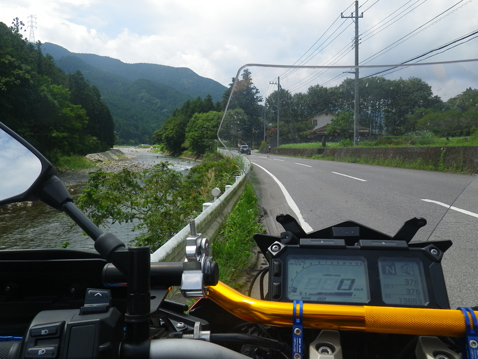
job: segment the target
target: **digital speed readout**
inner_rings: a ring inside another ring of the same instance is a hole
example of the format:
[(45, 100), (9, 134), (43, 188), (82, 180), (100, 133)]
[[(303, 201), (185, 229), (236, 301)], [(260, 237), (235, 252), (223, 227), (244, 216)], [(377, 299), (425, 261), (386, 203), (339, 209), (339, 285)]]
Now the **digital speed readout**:
[(317, 302), (362, 303), (367, 303), (370, 298), (366, 261), (363, 257), (298, 256), (292, 255), (287, 258), (287, 271), (288, 275), (287, 282), (287, 295), (289, 300), (297, 300)]
[(428, 300), (427, 291), (425, 287), (425, 281), (422, 264), (418, 259), (397, 258), (383, 257), (378, 260), (382, 297), (385, 304), (392, 305), (421, 306), (427, 305)]

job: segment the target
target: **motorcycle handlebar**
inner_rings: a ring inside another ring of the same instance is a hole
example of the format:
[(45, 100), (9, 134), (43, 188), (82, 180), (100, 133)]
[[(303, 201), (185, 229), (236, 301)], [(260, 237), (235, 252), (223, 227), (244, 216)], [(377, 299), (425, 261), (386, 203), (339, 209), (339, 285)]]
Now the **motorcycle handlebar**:
[[(466, 332), (466, 326), (463, 314), (460, 310), (419, 308), (359, 306), (303, 303), (303, 327), (308, 328), (363, 331), (368, 332), (397, 334), (424, 335), (458, 337), (464, 336)], [(293, 320), (293, 303), (287, 302), (272, 302), (251, 298), (240, 293), (220, 281), (216, 286), (210, 286), (207, 297), (237, 317), (247, 321), (273, 326), (292, 326)]]
[[(157, 287), (161, 287), (180, 286), (183, 272), (184, 270), (184, 262), (151, 262), (150, 277), (150, 284), (152, 288)], [(106, 287), (127, 287), (127, 280), (124, 274), (112, 264), (109, 263), (104, 266), (102, 275), (103, 283)]]

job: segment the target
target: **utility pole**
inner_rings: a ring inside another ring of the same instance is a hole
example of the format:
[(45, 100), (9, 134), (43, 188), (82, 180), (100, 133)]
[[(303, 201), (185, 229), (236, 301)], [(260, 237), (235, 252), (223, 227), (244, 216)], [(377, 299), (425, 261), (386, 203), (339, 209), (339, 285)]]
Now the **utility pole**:
[(267, 110), (267, 106), (264, 100), (263, 117), (263, 141), (266, 142), (266, 122)]
[(38, 28), (37, 27), (37, 18), (35, 15), (32, 15), (28, 16), (28, 25), (30, 30), (29, 35), (28, 41), (34, 44), (37, 42), (35, 40), (34, 29)]
[(280, 77), (278, 77), (277, 82), (270, 82), (270, 84), (277, 84), (278, 88), (277, 93), (277, 142), (276, 146), (279, 147), (280, 143), (279, 121), (280, 119)]
[(357, 146), (358, 137), (359, 133), (358, 129), (360, 116), (359, 111), (360, 110), (359, 105), (359, 67), (358, 69), (359, 61), (359, 21), (358, 23), (359, 18), (363, 18), (363, 12), (359, 17), (358, 10), (359, 6), (358, 5), (358, 0), (355, 3), (355, 16), (352, 12), (351, 16), (344, 16), (342, 12), (341, 17), (344, 18), (351, 18), (355, 19), (355, 88), (354, 93), (355, 91), (354, 102), (354, 146)]

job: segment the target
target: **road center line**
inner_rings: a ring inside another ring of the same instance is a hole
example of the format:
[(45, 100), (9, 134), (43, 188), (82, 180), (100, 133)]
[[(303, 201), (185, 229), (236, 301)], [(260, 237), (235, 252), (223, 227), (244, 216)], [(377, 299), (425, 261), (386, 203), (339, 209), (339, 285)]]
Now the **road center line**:
[(269, 171), (263, 167), (254, 162), (254, 165), (260, 168), (266, 172), (278, 185), (282, 192), (289, 206), (297, 216), (297, 219), (304, 230), (306, 232), (312, 232), (313, 228), (306, 222), (302, 216), (299, 208), (283, 184)]
[(296, 163), (294, 164), (306, 167), (312, 168), (312, 166), (300, 163)]
[(353, 179), (359, 181), (366, 182), (367, 180), (355, 177), (340, 173), (336, 172), (334, 172), (332, 171), (331, 173), (342, 176)]
[(473, 217), (478, 218), (478, 214), (477, 213), (466, 210), (456, 207), (449, 205), (445, 203), (433, 200), (427, 199), (421, 199), (421, 200), (429, 203), (433, 203), (452, 210), (468, 215)]
[(284, 162), (284, 160), (280, 159), (272, 159), (275, 161), (279, 161)]

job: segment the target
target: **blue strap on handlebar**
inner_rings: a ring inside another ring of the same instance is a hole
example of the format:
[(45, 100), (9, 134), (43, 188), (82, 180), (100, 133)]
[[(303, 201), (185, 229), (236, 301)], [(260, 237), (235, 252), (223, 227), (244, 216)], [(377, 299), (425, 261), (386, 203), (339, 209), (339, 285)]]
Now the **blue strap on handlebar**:
[(13, 341), (21, 341), (23, 338), (24, 337), (10, 336), (0, 336), (0, 342)]
[[(458, 310), (461, 310), (465, 318), (466, 328), (465, 349), (463, 355), (464, 357), (466, 352), (467, 359), (478, 359), (478, 336), (477, 332), (478, 326), (478, 322), (476, 316), (474, 312), (471, 308), (465, 308), (459, 307)], [(469, 321), (471, 316), (471, 322)]]
[[(303, 352), (303, 302), (301, 301), (294, 300), (293, 305), (293, 338), (292, 342), (293, 346), (292, 358), (298, 358), (296, 357), (302, 358)], [(299, 304), (299, 316), (297, 316), (297, 304)]]

